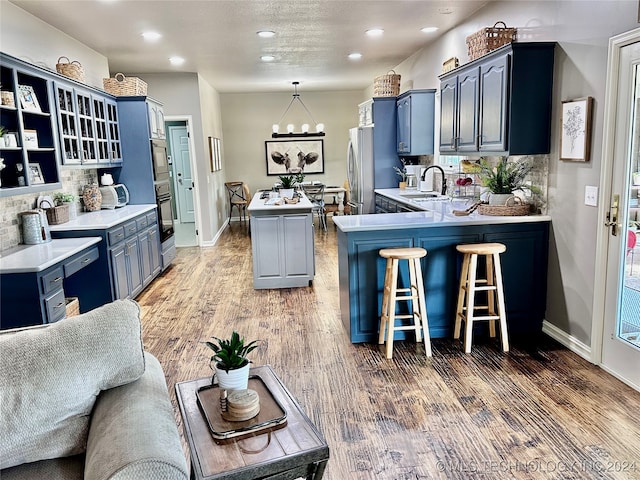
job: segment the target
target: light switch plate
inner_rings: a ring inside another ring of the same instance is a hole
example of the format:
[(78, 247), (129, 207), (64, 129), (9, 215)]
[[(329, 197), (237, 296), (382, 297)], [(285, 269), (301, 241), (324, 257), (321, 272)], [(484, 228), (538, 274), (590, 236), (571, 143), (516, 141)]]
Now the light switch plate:
[(585, 186), (585, 205), (590, 206), (597, 206), (598, 192), (598, 187), (596, 186)]

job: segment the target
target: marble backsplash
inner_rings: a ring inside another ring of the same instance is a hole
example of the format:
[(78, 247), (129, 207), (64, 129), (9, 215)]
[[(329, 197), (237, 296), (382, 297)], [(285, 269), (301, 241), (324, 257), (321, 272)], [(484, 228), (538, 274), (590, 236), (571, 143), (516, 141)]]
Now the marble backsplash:
[[(38, 196), (43, 195), (52, 195), (57, 192), (73, 193), (80, 198), (84, 186), (97, 181), (97, 170), (93, 169), (86, 169), (66, 168), (62, 167), (60, 172), (61, 176), (62, 189), (48, 191), (8, 197), (0, 198), (0, 252), (4, 251), (17, 245), (22, 242), (19, 224), (18, 214), (23, 211), (35, 208)], [(76, 205), (77, 210), (80, 211), (82, 202), (78, 201)]]

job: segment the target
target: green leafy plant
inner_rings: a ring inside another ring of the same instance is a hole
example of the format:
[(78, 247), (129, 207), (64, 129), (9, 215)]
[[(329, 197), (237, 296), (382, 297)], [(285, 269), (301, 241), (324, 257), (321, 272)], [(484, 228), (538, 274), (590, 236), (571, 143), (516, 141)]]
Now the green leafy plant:
[(526, 178), (534, 166), (531, 160), (519, 160), (511, 162), (507, 161), (507, 157), (501, 157), (496, 166), (492, 166), (484, 157), (480, 159), (478, 175), (483, 186), (487, 187), (492, 193), (499, 194), (509, 194), (517, 190), (530, 191), (533, 193), (540, 193), (540, 189), (535, 186), (527, 184)]
[(214, 342), (208, 341), (204, 343), (215, 352), (211, 358), (211, 362), (216, 362), (217, 367), (226, 372), (241, 368), (251, 362), (246, 356), (257, 347), (257, 341), (253, 341), (249, 343), (245, 344), (245, 339), (240, 337), (239, 332), (233, 331), (230, 339), (221, 339), (217, 337), (211, 337)]
[(2, 138), (6, 132), (7, 131), (5, 127), (0, 125), (0, 138)]
[(296, 183), (301, 183), (304, 179), (304, 174), (300, 173), (292, 175), (287, 175), (279, 176), (282, 186), (282, 188), (288, 189), (289, 188), (293, 188)]
[(59, 205), (65, 203), (70, 203), (74, 202), (79, 198), (75, 195), (70, 193), (62, 192), (57, 192), (55, 193), (54, 194), (54, 201)]

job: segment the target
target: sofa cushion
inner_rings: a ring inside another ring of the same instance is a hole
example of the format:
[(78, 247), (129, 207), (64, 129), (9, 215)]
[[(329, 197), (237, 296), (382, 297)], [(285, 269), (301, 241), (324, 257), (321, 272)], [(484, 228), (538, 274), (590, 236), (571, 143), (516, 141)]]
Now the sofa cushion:
[(143, 374), (145, 366), (141, 334), (140, 307), (132, 300), (120, 300), (86, 313), (47, 326), (0, 333), (0, 448), (0, 469), (25, 463), (83, 453), (86, 449), (89, 418), (97, 396), (101, 391), (132, 382)]

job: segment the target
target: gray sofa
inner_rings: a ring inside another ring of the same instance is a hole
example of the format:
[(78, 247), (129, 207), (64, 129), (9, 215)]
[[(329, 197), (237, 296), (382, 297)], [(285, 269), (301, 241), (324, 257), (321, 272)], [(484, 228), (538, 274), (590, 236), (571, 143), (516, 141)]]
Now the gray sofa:
[(25, 479), (163, 479), (187, 479), (188, 472), (162, 368), (156, 358), (143, 350), (139, 306), (134, 301), (123, 300), (111, 303), (90, 312), (49, 325), (0, 332), (0, 476), (2, 480)]

